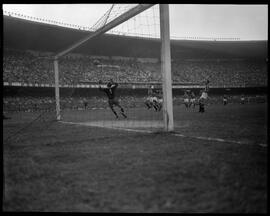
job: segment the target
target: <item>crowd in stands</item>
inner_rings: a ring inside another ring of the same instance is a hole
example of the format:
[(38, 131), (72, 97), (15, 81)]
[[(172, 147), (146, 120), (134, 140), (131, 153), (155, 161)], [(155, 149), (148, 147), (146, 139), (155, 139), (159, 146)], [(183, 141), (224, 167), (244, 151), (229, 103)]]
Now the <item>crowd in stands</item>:
[[(65, 85), (72, 85), (79, 84), (83, 82), (98, 82), (98, 80), (107, 80), (111, 78), (117, 79), (118, 82), (132, 83), (133, 82), (142, 82), (146, 83), (152, 81), (161, 81), (160, 67), (160, 63), (140, 62), (135, 59), (124, 60), (120, 59), (115, 60), (109, 57), (106, 59), (96, 59), (89, 56), (69, 56), (61, 58), (59, 62), (59, 74), (60, 84)], [(207, 78), (211, 81), (211, 86), (222, 87), (226, 86), (237, 87), (244, 87), (267, 86), (267, 69), (265, 60), (261, 62), (255, 61), (222, 61), (218, 60), (208, 61), (180, 61), (174, 60), (172, 63), (172, 76), (173, 82), (182, 82), (197, 83), (201, 82)], [(52, 59), (40, 57), (28, 51), (24, 51), (9, 49), (4, 49), (3, 64), (3, 82), (16, 82), (36, 84), (54, 84), (54, 71)], [(101, 67), (101, 65), (108, 65), (119, 66), (114, 68), (110, 67)], [(40, 56), (44, 56), (41, 52)]]
[(199, 82), (207, 77), (211, 81), (211, 85), (214, 86), (225, 87), (223, 86), (240, 87), (248, 87), (263, 86), (267, 86), (267, 70), (265, 62), (251, 61), (215, 61), (192, 61), (172, 62), (172, 75), (175, 82), (179, 82), (180, 80), (183, 82), (190, 82), (195, 83)]

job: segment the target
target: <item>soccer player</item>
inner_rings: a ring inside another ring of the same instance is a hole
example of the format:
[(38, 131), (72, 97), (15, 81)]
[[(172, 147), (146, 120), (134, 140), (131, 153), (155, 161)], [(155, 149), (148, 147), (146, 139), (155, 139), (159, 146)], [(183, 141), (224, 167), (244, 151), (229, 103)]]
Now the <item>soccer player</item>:
[(205, 99), (201, 97), (199, 100), (199, 112), (204, 113), (205, 111)]
[(191, 92), (191, 96), (189, 97), (191, 97), (190, 101), (190, 105), (193, 105), (193, 110), (195, 108), (196, 102), (196, 98), (194, 92)]
[(163, 101), (162, 96), (162, 92), (161, 90), (157, 90), (155, 93), (155, 100), (152, 102), (154, 102), (154, 106), (156, 111), (160, 111), (161, 110)]
[(228, 101), (228, 99), (226, 95), (224, 95), (223, 98), (223, 104), (224, 106), (227, 105)]
[(245, 102), (245, 98), (243, 94), (241, 96), (241, 102), (239, 103), (244, 104)]
[(188, 108), (190, 107), (190, 97), (187, 90), (186, 90), (184, 94), (184, 103), (187, 109)]
[(108, 82), (106, 87), (104, 88), (101, 87), (102, 82), (100, 79), (99, 84), (99, 90), (105, 92), (108, 98), (108, 100), (109, 106), (116, 117), (118, 120), (118, 116), (115, 110), (114, 111), (114, 106), (118, 106), (120, 108), (122, 116), (125, 118), (127, 118), (126, 114), (125, 114), (124, 110), (119, 103), (115, 96), (115, 91), (118, 86), (118, 83), (116, 83), (112, 80), (114, 79), (110, 79), (110, 81)]
[(160, 93), (156, 91), (154, 91), (153, 86), (150, 86), (148, 90), (148, 96), (145, 102), (146, 105), (148, 109), (149, 109), (153, 107), (154, 108), (156, 112), (161, 110), (162, 106), (162, 99), (158, 98), (160, 97)]
[(150, 85), (148, 89), (148, 96), (145, 102), (145, 104), (147, 107), (149, 109), (153, 107), (153, 86)]
[(87, 102), (86, 98), (83, 99), (84, 108), (86, 111), (88, 104), (88, 100)]

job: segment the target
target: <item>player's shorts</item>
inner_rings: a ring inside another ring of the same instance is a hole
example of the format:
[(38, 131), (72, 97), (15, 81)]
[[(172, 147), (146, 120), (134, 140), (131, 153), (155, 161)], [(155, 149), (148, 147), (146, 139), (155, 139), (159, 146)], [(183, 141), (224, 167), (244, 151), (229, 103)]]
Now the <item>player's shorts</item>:
[(193, 98), (189, 101), (192, 103), (195, 103), (195, 98)]
[(185, 98), (184, 101), (185, 103), (189, 103), (189, 99), (187, 98)]
[(111, 106), (115, 105), (119, 106), (119, 102), (118, 99), (114, 99), (116, 98), (113, 99), (109, 99), (108, 103), (109, 101), (109, 106)]

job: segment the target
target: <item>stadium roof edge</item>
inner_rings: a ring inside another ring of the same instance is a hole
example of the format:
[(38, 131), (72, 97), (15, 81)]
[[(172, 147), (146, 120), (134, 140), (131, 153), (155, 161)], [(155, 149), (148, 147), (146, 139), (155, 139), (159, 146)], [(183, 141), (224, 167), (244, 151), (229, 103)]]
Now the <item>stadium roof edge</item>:
[[(35, 48), (38, 50), (42, 51), (48, 48), (48, 51), (56, 52), (80, 38), (84, 37), (85, 34), (89, 34), (89, 31), (62, 26), (50, 23), (43, 23), (11, 16), (3, 15), (4, 31), (4, 47), (9, 47), (25, 49), (27, 48), (31, 49)], [(181, 53), (182, 57), (200, 56), (197, 52), (195, 56), (195, 52), (202, 51), (200, 55), (205, 58), (205, 52), (207, 52), (213, 56), (220, 55), (232, 55), (236, 54), (241, 56), (248, 57), (260, 56), (266, 59), (267, 55), (267, 50), (268, 40), (222, 41), (197, 40), (177, 39), (171, 39), (172, 47), (172, 53)], [(113, 55), (122, 56), (138, 55), (142, 54), (143, 57), (152, 57), (149, 49), (152, 48), (154, 52), (159, 50), (157, 43), (159, 39), (134, 36), (106, 34), (99, 38), (99, 41), (96, 40), (96, 47), (89, 43), (87, 46), (77, 50), (77, 52), (87, 53), (91, 49), (95, 50), (89, 54), (98, 55), (102, 55), (104, 54)], [(144, 44), (144, 49), (148, 50), (146, 53), (143, 48), (135, 52), (134, 49), (131, 54), (127, 49), (120, 52), (119, 47), (120, 46), (122, 50), (127, 44), (137, 49), (138, 44)], [(104, 43), (109, 47), (104, 47), (103, 45), (104, 52), (98, 51), (97, 44), (101, 45)], [(31, 44), (34, 40), (37, 44)], [(119, 44), (117, 47), (115, 43)]]

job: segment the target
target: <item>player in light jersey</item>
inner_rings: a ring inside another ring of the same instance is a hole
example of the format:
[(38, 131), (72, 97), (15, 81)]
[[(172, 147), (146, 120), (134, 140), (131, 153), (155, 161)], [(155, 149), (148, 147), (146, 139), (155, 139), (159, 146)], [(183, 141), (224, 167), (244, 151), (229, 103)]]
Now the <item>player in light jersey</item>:
[(204, 88), (200, 97), (201, 98), (205, 99), (206, 101), (208, 99), (209, 85), (210, 81), (207, 79), (205, 82), (205, 88)]
[(184, 94), (184, 103), (187, 109), (188, 108), (190, 107), (190, 94), (189, 96), (187, 89)]
[(162, 107), (162, 100), (163, 99), (159, 98), (159, 92), (155, 91), (154, 92), (154, 87), (152, 86), (150, 86), (148, 90), (148, 96), (145, 102), (146, 105), (148, 109), (154, 108), (156, 112), (157, 111), (160, 111)]

